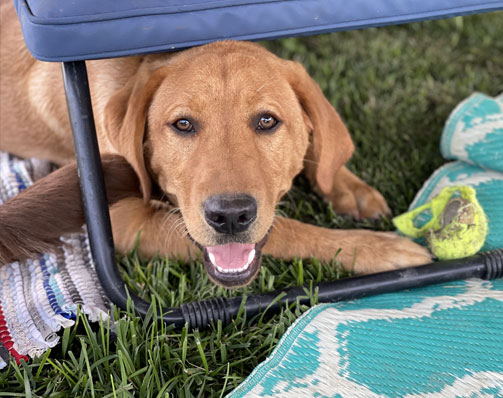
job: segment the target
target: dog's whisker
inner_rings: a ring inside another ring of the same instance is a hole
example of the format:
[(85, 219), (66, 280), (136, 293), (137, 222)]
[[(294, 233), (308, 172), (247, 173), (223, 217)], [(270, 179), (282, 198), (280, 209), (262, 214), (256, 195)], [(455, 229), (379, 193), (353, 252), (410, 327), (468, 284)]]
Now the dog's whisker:
[[(162, 232), (167, 226), (170, 218), (170, 214), (168, 212), (164, 217), (162, 222), (161, 225), (160, 231), (162, 234)], [(165, 237), (164, 242), (164, 246), (166, 246), (168, 242), (167, 238), (168, 234), (166, 234)]]
[(303, 162), (311, 163), (312, 164), (319, 165), (319, 162), (309, 159), (303, 159)]
[(183, 236), (187, 230), (183, 219), (179, 219), (175, 225), (174, 231)]
[(180, 219), (175, 221), (171, 233), (175, 233), (176, 232), (180, 237), (184, 237), (188, 233), (183, 217), (180, 217)]
[(164, 216), (163, 222), (162, 224), (162, 228), (165, 228), (167, 224), (176, 214), (176, 209), (170, 209)]
[(175, 207), (171, 209), (165, 214), (169, 217), (172, 217), (181, 214), (180, 209), (179, 207)]
[[(172, 236), (175, 232), (179, 234), (180, 236), (184, 236), (179, 231), (180, 226), (184, 227), (185, 229), (183, 217), (180, 216), (178, 219), (173, 220), (172, 224), (170, 226), (165, 238), (165, 245), (169, 245), (169, 243), (171, 240)], [(174, 214), (169, 215), (172, 216), (169, 218), (171, 218), (176, 215)]]
[(162, 230), (168, 227), (165, 237), (164, 241), (164, 245), (168, 245), (171, 239), (171, 235), (176, 228), (177, 224), (180, 220), (183, 221), (183, 217), (180, 215), (178, 206), (169, 210), (165, 215), (162, 224)]

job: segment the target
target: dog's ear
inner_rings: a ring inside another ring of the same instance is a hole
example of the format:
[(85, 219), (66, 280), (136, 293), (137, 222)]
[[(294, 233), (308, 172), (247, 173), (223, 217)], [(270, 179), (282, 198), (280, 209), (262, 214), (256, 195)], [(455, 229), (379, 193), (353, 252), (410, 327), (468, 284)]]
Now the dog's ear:
[(145, 202), (150, 198), (151, 190), (151, 181), (145, 165), (143, 150), (143, 143), (147, 120), (148, 109), (156, 91), (166, 76), (166, 68), (160, 68), (152, 71), (147, 65), (142, 65), (126, 85), (113, 95), (105, 107), (104, 116), (104, 125), (109, 139), (117, 154), (125, 157), (137, 174), (140, 181), (141, 188)]
[(313, 152), (317, 163), (316, 178), (317, 183), (322, 192), (328, 195), (332, 190), (334, 175), (350, 158), (355, 149), (348, 131), (337, 112), (325, 97), (319, 86), (308, 74), (300, 63), (289, 61), (285, 63), (290, 84), (295, 93), (304, 112), (304, 119), (308, 129), (313, 133)]

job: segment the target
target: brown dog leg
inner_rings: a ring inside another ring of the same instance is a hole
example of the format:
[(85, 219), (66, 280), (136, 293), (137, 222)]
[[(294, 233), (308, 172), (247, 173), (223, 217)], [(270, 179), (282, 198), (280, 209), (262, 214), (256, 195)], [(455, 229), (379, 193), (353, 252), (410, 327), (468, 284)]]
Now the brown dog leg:
[(356, 219), (367, 218), (373, 218), (377, 219), (386, 216), (390, 216), (391, 212), (384, 198), (378, 191), (367, 184), (355, 175), (344, 166), (334, 173), (333, 187), (331, 192), (327, 195), (323, 194), (317, 186), (316, 175), (316, 166), (311, 147), (306, 154), (304, 172), (311, 184), (325, 199), (331, 203), (335, 212), (341, 214), (347, 214), (352, 216)]
[(366, 218), (372, 218), (377, 219), (386, 216), (391, 216), (391, 212), (383, 196), (375, 189), (367, 184), (343, 166), (334, 176), (334, 184), (331, 194), (324, 197), (332, 203), (335, 212), (345, 214), (351, 214), (355, 219)]
[(333, 259), (337, 251), (341, 249), (337, 257), (346, 269), (361, 274), (371, 273), (424, 264), (431, 262), (431, 256), (425, 248), (416, 244), (410, 240), (389, 232), (379, 232), (363, 230), (333, 230), (314, 226), (294, 220), (276, 217), (269, 239), (264, 248), (264, 253), (284, 259), (303, 258), (314, 257), (327, 262)]

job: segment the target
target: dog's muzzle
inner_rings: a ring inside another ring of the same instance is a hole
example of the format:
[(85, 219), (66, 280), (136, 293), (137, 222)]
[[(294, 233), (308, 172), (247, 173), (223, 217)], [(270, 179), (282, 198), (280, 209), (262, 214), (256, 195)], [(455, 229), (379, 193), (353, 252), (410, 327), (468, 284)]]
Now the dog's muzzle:
[(197, 245), (203, 250), (203, 260), (209, 277), (216, 283), (228, 287), (237, 287), (246, 285), (257, 275), (260, 265), (261, 249), (265, 243), (266, 237), (259, 243), (249, 243), (247, 231), (257, 218), (257, 200), (248, 194), (239, 193), (237, 194), (224, 194), (214, 195), (205, 200), (203, 204), (203, 210), (205, 221), (217, 234), (217, 240), (220, 244), (213, 246), (205, 246)]

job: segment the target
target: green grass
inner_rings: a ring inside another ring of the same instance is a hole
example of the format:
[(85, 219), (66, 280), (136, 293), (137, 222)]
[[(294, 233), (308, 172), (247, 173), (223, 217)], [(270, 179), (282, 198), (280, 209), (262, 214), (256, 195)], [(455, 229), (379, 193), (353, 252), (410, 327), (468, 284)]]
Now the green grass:
[[(404, 211), (423, 182), (443, 162), (438, 149), (443, 123), (455, 105), (476, 90), (495, 96), (503, 90), (503, 13), (492, 14), (296, 39), (267, 42), (266, 46), (281, 56), (301, 61), (321, 86), (327, 97), (336, 106), (352, 133), (357, 148), (349, 167), (365, 180), (380, 189), (396, 214)], [(243, 314), (229, 326), (216, 325), (211, 331), (199, 332), (175, 331), (159, 322), (139, 319), (126, 312), (115, 312), (117, 340), (111, 341), (106, 325), (91, 325), (81, 316), (77, 325), (64, 331), (60, 345), (40, 359), (0, 371), (0, 397), (221, 397), (233, 389), (262, 361), (269, 355), (285, 331), (306, 308), (294, 303), (271, 319), (249, 319)], [(158, 259), (142, 263), (133, 255), (121, 260), (125, 276), (132, 290), (158, 304), (170, 306), (197, 299), (264, 291), (345, 276), (334, 264), (319, 264), (316, 260), (287, 262), (265, 257), (259, 277), (250, 287), (231, 292), (210, 284), (198, 260), (188, 264)], [(284, 200), (282, 210), (292, 217), (315, 224), (337, 228), (359, 227), (381, 229), (391, 229), (389, 222), (357, 222), (335, 215), (309, 188), (305, 180), (298, 178), (294, 187)]]

